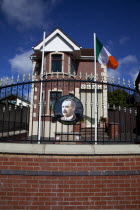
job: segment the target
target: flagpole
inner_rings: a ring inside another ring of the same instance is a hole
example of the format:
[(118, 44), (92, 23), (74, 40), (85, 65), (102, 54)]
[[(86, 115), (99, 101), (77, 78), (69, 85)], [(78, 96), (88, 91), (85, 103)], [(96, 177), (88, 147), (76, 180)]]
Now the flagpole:
[(45, 39), (45, 33), (44, 31), (43, 38), (43, 44), (42, 55), (42, 59), (41, 72), (40, 77), (41, 81), (40, 86), (40, 97), (39, 106), (40, 104), (39, 109), (39, 117), (38, 132), (38, 144), (40, 144), (41, 134), (42, 124), (41, 120), (42, 110), (42, 82), (44, 70), (44, 53)]
[(96, 84), (97, 80), (97, 76), (96, 65), (96, 33), (94, 33), (94, 38), (93, 36), (94, 40), (94, 75), (95, 87), (94, 102), (94, 111), (95, 113), (94, 112), (95, 120), (95, 144), (97, 144), (97, 82)]

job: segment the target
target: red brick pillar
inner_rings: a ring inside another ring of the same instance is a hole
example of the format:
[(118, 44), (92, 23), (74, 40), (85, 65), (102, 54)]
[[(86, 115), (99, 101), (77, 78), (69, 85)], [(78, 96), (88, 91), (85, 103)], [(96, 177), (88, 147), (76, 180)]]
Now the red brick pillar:
[(79, 123), (74, 125), (73, 126), (73, 132), (80, 132), (81, 126), (81, 124)]
[(117, 123), (109, 123), (109, 135), (111, 138), (112, 139), (118, 138), (119, 128), (119, 124)]

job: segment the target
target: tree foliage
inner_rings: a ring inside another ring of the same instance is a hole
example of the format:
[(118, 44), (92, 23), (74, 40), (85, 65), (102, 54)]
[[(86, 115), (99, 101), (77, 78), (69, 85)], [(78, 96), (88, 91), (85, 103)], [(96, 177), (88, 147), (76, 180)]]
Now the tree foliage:
[(121, 106), (125, 106), (127, 105), (127, 101), (129, 94), (125, 91), (120, 89), (116, 89), (116, 90), (108, 92), (108, 101), (110, 106), (116, 105), (114, 106), (118, 107), (119, 105)]

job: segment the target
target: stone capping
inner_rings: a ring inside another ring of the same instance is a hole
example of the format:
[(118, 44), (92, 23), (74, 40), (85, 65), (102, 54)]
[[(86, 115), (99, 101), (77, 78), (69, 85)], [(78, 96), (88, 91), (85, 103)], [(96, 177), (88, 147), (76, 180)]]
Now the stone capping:
[(52, 144), (32, 144), (24, 143), (26, 144), (20, 143), (0, 143), (0, 153), (20, 154), (27, 154), (54, 155), (131, 155), (140, 154), (140, 144), (131, 144), (111, 145), (76, 145), (68, 144), (70, 145)]

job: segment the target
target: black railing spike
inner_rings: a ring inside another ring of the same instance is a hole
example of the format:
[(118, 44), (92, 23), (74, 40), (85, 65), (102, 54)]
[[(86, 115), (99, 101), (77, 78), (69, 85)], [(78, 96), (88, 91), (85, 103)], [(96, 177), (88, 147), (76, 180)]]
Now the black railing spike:
[(113, 110), (117, 109), (116, 108), (115, 104), (113, 104)]
[(11, 83), (12, 84), (14, 84), (14, 78), (12, 74)]
[(136, 86), (136, 83), (134, 81), (133, 83), (133, 87), (135, 90)]
[(19, 75), (18, 73), (17, 80), (17, 84), (19, 81)]
[(114, 84), (115, 80), (114, 75), (112, 78), (112, 84)]
[(21, 102), (20, 106), (21, 110), (23, 108), (23, 104)]
[(8, 85), (9, 81), (8, 77), (6, 77), (5, 80), (5, 85)]
[(3, 106), (3, 112), (5, 112), (5, 106)]
[(9, 111), (11, 111), (11, 105), (9, 105)]
[(3, 84), (3, 79), (0, 79), (0, 86), (4, 85)]
[(35, 71), (34, 77), (34, 81), (36, 81), (37, 73)]
[(118, 108), (119, 110), (120, 111), (121, 111), (121, 107), (120, 104)]
[(122, 83), (125, 87), (125, 79), (123, 77), (123, 81)]
[(110, 77), (108, 75), (107, 80), (107, 82), (110, 83)]
[(43, 80), (43, 74), (40, 74), (40, 80)]
[(51, 73), (51, 78), (52, 80), (54, 75), (52, 71)]
[(128, 87), (130, 87), (130, 80), (128, 80)]
[(97, 81), (97, 75), (94, 74), (94, 81)]
[(120, 78), (118, 76), (118, 84), (120, 84)]
[(76, 78), (76, 74), (74, 70), (74, 78)]
[(31, 79), (31, 74), (29, 72), (28, 77), (29, 82)]
[(80, 71), (79, 75), (80, 81), (82, 78), (82, 73)]
[(24, 83), (25, 80), (25, 75), (24, 73), (22, 79)]

